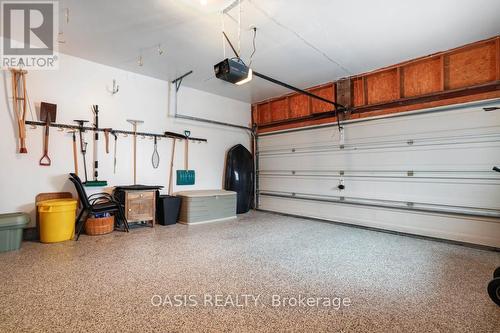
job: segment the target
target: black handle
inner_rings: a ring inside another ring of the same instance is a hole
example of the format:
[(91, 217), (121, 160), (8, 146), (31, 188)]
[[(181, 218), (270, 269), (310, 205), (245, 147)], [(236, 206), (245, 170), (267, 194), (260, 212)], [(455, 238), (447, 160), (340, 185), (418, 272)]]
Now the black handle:
[(495, 166), (494, 166), (492, 170), (498, 172), (500, 172), (500, 168), (499, 168)]

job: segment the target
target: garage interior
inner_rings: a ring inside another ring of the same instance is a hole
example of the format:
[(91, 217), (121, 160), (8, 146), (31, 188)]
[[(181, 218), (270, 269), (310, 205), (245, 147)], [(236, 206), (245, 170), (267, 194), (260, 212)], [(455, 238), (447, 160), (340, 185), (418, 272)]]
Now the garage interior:
[(498, 332), (500, 325), (500, 75), (500, 3), (494, 0), (421, 2), (379, 1), (189, 0), (2, 1), (2, 70), (0, 106), (2, 168), (0, 198), (0, 332), (306, 332)]

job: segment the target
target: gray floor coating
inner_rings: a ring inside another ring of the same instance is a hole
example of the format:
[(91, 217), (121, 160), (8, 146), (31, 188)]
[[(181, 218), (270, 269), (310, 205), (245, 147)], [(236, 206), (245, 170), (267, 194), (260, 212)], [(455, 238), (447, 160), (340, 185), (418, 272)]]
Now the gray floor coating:
[[(332, 224), (253, 211), (232, 221), (192, 226), (178, 225), (162, 227), (134, 229), (130, 234), (116, 232), (110, 235), (95, 237), (82, 236), (78, 242), (68, 242), (50, 245), (26, 242), (20, 251), (0, 253), (0, 332), (30, 331), (35, 332), (117, 332), (231, 332), (324, 331), (347, 332), (500, 332), (500, 309), (490, 301), (486, 293), (486, 286), (495, 267), (500, 265), (500, 253)], [(312, 297), (311, 305), (300, 303), (300, 298)], [(252, 297), (259, 297), (256, 303)]]

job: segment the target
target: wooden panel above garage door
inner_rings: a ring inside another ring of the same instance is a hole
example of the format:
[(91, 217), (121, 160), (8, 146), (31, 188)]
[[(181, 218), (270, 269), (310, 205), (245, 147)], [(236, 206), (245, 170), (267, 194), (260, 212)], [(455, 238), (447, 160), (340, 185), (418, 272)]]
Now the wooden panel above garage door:
[[(500, 97), (500, 36), (466, 45), (455, 49), (434, 54), (345, 79), (350, 81), (349, 85), (333, 82), (307, 89), (322, 97), (336, 101), (339, 94), (345, 102), (346, 95), (351, 98), (350, 104), (355, 107), (350, 117), (357, 118), (390, 113), (408, 111), (437, 106), (474, 101), (483, 99)], [(283, 129), (337, 121), (331, 105), (299, 94), (294, 93), (253, 104), (253, 120), (261, 133)], [(345, 92), (346, 85), (351, 91)]]

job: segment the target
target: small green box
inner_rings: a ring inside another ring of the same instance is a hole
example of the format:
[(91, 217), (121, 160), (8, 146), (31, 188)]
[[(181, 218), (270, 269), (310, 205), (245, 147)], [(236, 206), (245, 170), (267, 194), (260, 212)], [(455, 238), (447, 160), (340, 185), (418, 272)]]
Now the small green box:
[(21, 246), (23, 235), (23, 229), (31, 221), (28, 215), (24, 213), (11, 213), (9, 214), (0, 214), (0, 252), (10, 251), (14, 250), (18, 250)]

